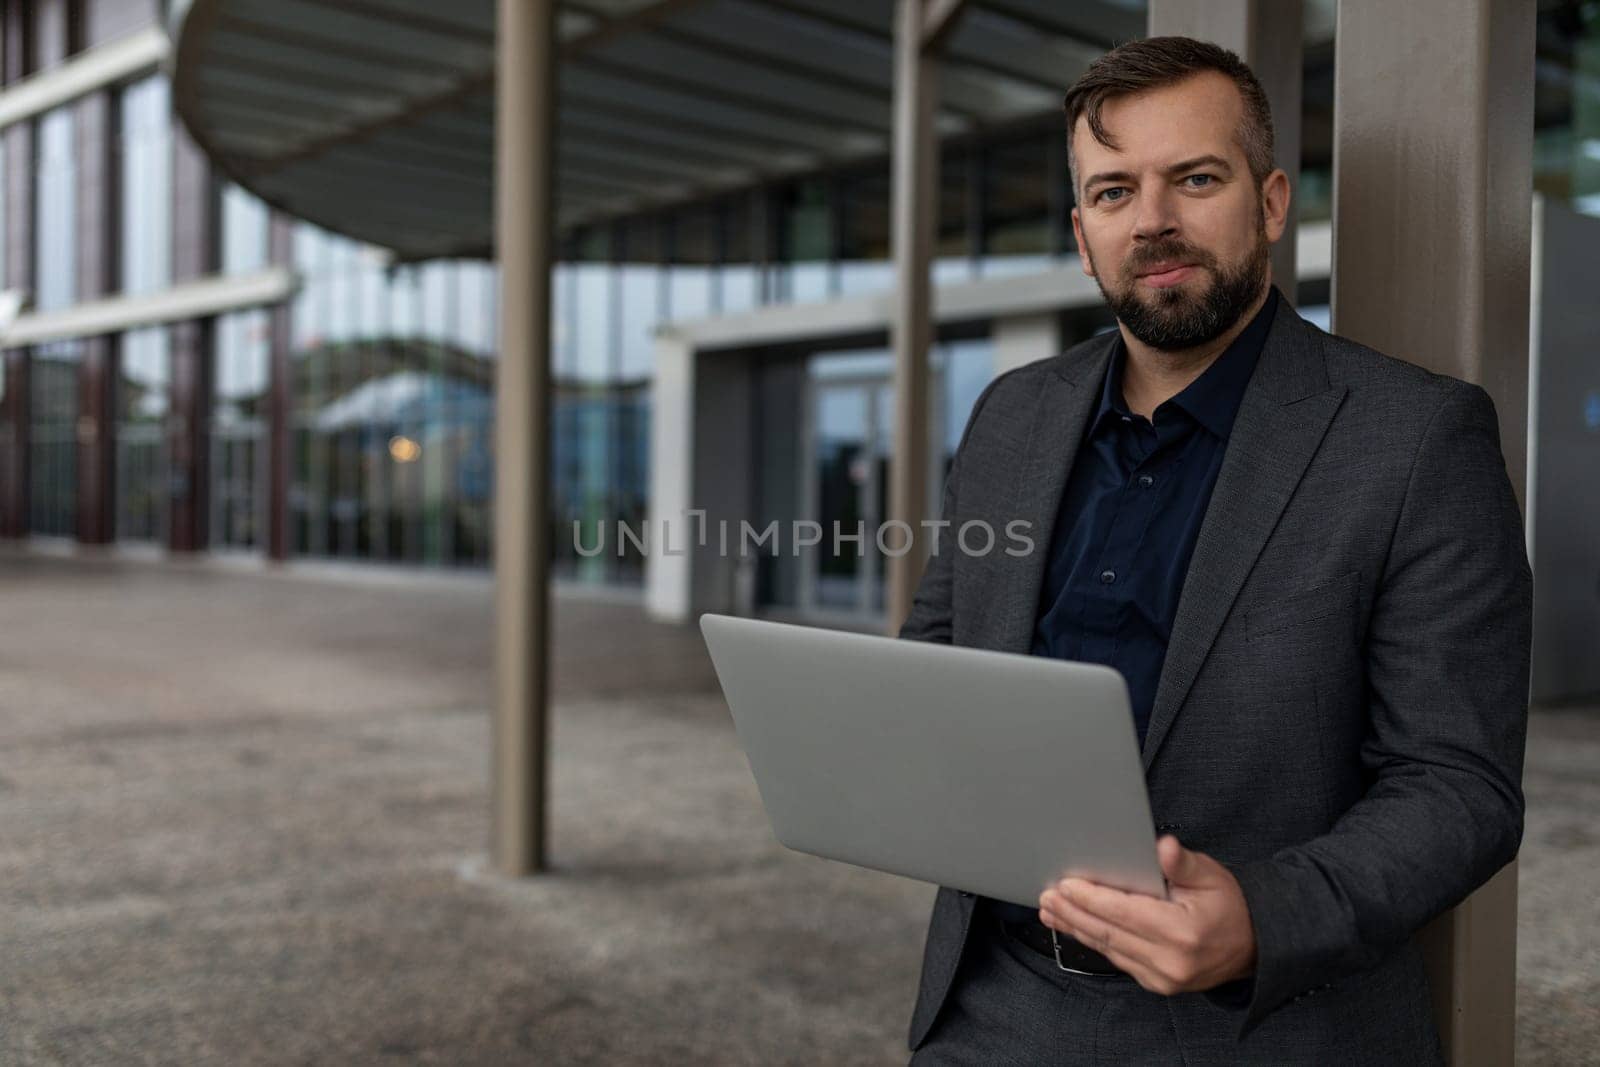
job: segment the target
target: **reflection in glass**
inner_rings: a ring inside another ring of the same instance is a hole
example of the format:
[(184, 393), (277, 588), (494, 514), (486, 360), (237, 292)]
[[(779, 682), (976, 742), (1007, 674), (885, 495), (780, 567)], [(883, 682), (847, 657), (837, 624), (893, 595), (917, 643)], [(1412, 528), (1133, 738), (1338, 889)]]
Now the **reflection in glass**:
[(166, 77), (157, 74), (126, 87), (121, 94), (121, 263), (123, 292), (142, 293), (164, 289), (171, 281), (172, 225), (172, 152), (169, 89)]
[(223, 189), (221, 219), (221, 269), (224, 274), (244, 273), (265, 268), (268, 262), (269, 211), (266, 204), (236, 185), (230, 184)]
[(36, 534), (67, 537), (76, 533), (76, 467), (78, 400), (77, 376), (81, 355), (81, 341), (64, 341), (37, 345), (32, 351), (29, 376), (30, 412), (29, 463), (30, 481), (30, 531)]
[(38, 157), (36, 171), (36, 233), (49, 237), (35, 242), (37, 271), (34, 304), (39, 311), (68, 307), (76, 298), (77, 197), (75, 139), (75, 111), (69, 106), (46, 114), (38, 123)]
[(169, 331), (159, 326), (130, 331), (122, 335), (114, 397), (116, 425), (114, 495), (117, 539), (160, 543), (166, 540), (169, 470), (166, 441), (171, 375)]
[[(891, 354), (883, 348), (816, 353), (806, 361), (809, 454), (805, 456), (802, 517), (821, 524), (824, 541), (802, 556), (798, 602), (802, 607), (871, 618), (884, 610), (886, 560), (875, 544), (877, 527), (887, 513), (889, 462), (893, 451), (894, 399)], [(930, 508), (936, 509), (954, 454), (974, 402), (993, 375), (993, 344), (986, 338), (937, 342), (930, 351)], [(835, 522), (844, 536), (854, 535), (860, 522), (864, 534), (860, 547), (841, 538), (839, 552), (832, 551)], [(775, 602), (789, 602), (787, 591), (771, 590)]]
[(268, 312), (256, 310), (220, 316), (216, 331), (216, 359), (211, 423), (212, 541), (220, 547), (245, 550), (262, 548), (265, 540), (266, 430), (270, 359), (270, 320)]
[(986, 146), (984, 153), (985, 225), (985, 252), (981, 269), (986, 276), (1032, 273), (1050, 268), (1054, 248), (1049, 201), (1050, 158), (1045, 137), (1038, 134), (1011, 142)]
[(785, 299), (790, 302), (799, 303), (823, 300), (829, 296), (829, 263), (832, 251), (831, 228), (832, 222), (827, 183), (822, 179), (805, 179), (786, 189), (780, 215), (780, 245), (786, 270)]

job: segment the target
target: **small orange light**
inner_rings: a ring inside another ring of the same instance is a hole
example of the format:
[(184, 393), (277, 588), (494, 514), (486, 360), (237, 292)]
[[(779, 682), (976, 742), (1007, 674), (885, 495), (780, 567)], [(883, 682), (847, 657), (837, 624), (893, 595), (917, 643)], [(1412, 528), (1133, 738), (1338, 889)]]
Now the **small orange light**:
[(416, 460), (420, 457), (421, 447), (417, 442), (403, 435), (396, 435), (389, 440), (389, 450), (393, 459), (400, 463), (408, 463)]

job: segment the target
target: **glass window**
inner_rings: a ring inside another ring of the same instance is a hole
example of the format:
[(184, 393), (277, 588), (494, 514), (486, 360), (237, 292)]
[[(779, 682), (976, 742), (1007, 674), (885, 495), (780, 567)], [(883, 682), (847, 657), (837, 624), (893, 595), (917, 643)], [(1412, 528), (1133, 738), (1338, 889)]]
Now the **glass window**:
[(166, 539), (168, 461), (165, 435), (171, 379), (169, 331), (158, 325), (127, 332), (122, 336), (114, 398), (116, 426), (115, 462), (116, 532), (117, 539), (162, 542)]
[(559, 262), (553, 265), (552, 274), (551, 314), (552, 324), (551, 357), (551, 372), (554, 379), (561, 380), (571, 376), (575, 355), (573, 348), (574, 335), (573, 316), (573, 271), (568, 262)]
[(1042, 132), (1019, 140), (987, 146), (984, 151), (984, 208), (985, 250), (981, 270), (986, 275), (1029, 273), (1049, 268), (1053, 244), (1049, 195), (1050, 160), (1046, 133)]
[(1535, 188), (1551, 197), (1571, 204), (1576, 211), (1600, 216), (1600, 87), (1600, 5), (1585, 3), (1542, 6), (1538, 14), (1538, 57), (1535, 86), (1535, 143), (1534, 154)]
[(841, 183), (842, 202), (841, 206), (840, 291), (847, 296), (888, 291), (893, 285), (890, 203), (891, 191), (889, 172), (886, 165), (845, 177)]
[(612, 289), (617, 272), (607, 263), (586, 262), (573, 265), (574, 278), (575, 326), (573, 379), (583, 382), (603, 382), (610, 377), (611, 358), (612, 310)]
[(786, 275), (781, 297), (787, 301), (798, 303), (823, 300), (829, 296), (829, 269), (832, 250), (832, 207), (829, 201), (827, 180), (820, 178), (800, 180), (784, 190), (780, 203), (780, 247)]
[(668, 317), (674, 321), (689, 320), (706, 317), (713, 312), (712, 282), (717, 258), (717, 222), (715, 212), (708, 206), (686, 210), (672, 219), (672, 263), (669, 269)]
[(125, 293), (144, 293), (166, 288), (171, 282), (172, 206), (172, 153), (169, 89), (165, 76), (156, 75), (130, 85), (121, 94), (121, 251), (122, 283)]
[[(619, 264), (614, 268), (601, 268), (611, 275), (611, 284), (616, 287), (617, 317), (620, 330), (617, 373), (613, 375), (599, 359), (606, 342), (594, 326), (587, 326), (591, 343), (597, 346), (589, 356), (590, 366), (583, 378), (588, 381), (649, 378), (654, 361), (654, 330), (667, 313), (666, 301), (671, 293), (667, 269), (661, 266), (664, 252), (661, 227), (655, 218), (631, 221), (623, 225)], [(586, 303), (614, 299), (608, 290), (603, 297), (600, 282), (591, 279), (590, 286), (580, 297), (586, 311), (594, 312)]]
[(34, 304), (38, 310), (50, 310), (70, 306), (76, 298), (76, 216), (75, 113), (68, 107), (49, 113), (39, 120), (36, 202), (37, 209), (36, 242), (37, 272)]
[(969, 225), (972, 173), (971, 149), (961, 147), (941, 152), (937, 237), (933, 250), (932, 279), (936, 285), (971, 279), (974, 271)]
[(212, 541), (220, 547), (249, 550), (263, 547), (266, 538), (266, 435), (270, 364), (270, 314), (262, 309), (224, 314), (217, 321), (211, 431)]
[(9, 217), (7, 210), (7, 179), (6, 164), (8, 152), (4, 136), (4, 131), (0, 131), (0, 291), (4, 291), (6, 287), (7, 265), (10, 258), (6, 246), (8, 242), (6, 221)]
[(80, 342), (72, 341), (38, 345), (33, 349), (29, 371), (30, 413), (29, 467), (30, 471), (30, 530), (37, 534), (66, 537), (76, 534), (76, 426), (78, 415), (78, 370), (81, 354)]
[(222, 271), (227, 274), (242, 273), (264, 269), (268, 264), (269, 211), (266, 204), (236, 185), (230, 184), (225, 187), (222, 198), (222, 214), (221, 247)]
[(761, 202), (759, 192), (737, 195), (724, 202), (721, 209), (724, 232), (723, 265), (719, 272), (719, 309), (724, 315), (754, 309), (761, 301), (761, 281), (763, 266), (757, 262), (759, 243), (756, 239), (755, 226)]

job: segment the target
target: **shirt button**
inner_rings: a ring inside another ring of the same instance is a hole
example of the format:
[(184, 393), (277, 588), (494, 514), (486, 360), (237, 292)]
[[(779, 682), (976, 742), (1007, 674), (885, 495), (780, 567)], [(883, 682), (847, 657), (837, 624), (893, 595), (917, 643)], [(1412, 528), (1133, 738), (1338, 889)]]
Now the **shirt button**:
[(1100, 577), (1101, 582), (1105, 584), (1109, 584), (1114, 582), (1116, 578), (1116, 573), (1112, 570), (1108, 569), (1101, 572)]
[(1147, 474), (1141, 476), (1138, 480), (1140, 486), (1148, 488), (1153, 484), (1154, 478)]

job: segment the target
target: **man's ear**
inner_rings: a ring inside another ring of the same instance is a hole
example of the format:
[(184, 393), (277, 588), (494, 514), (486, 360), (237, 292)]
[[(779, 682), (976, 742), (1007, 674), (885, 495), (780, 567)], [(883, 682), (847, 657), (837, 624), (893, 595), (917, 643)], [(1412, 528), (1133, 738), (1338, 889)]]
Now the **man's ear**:
[(1290, 185), (1286, 172), (1280, 168), (1271, 172), (1263, 182), (1261, 194), (1264, 224), (1268, 242), (1276, 243), (1284, 234), (1292, 197)]
[(1087, 277), (1095, 277), (1095, 273), (1084, 236), (1078, 207), (1074, 206), (1071, 210), (1070, 216), (1077, 246), (1079, 250), (1082, 268)]

